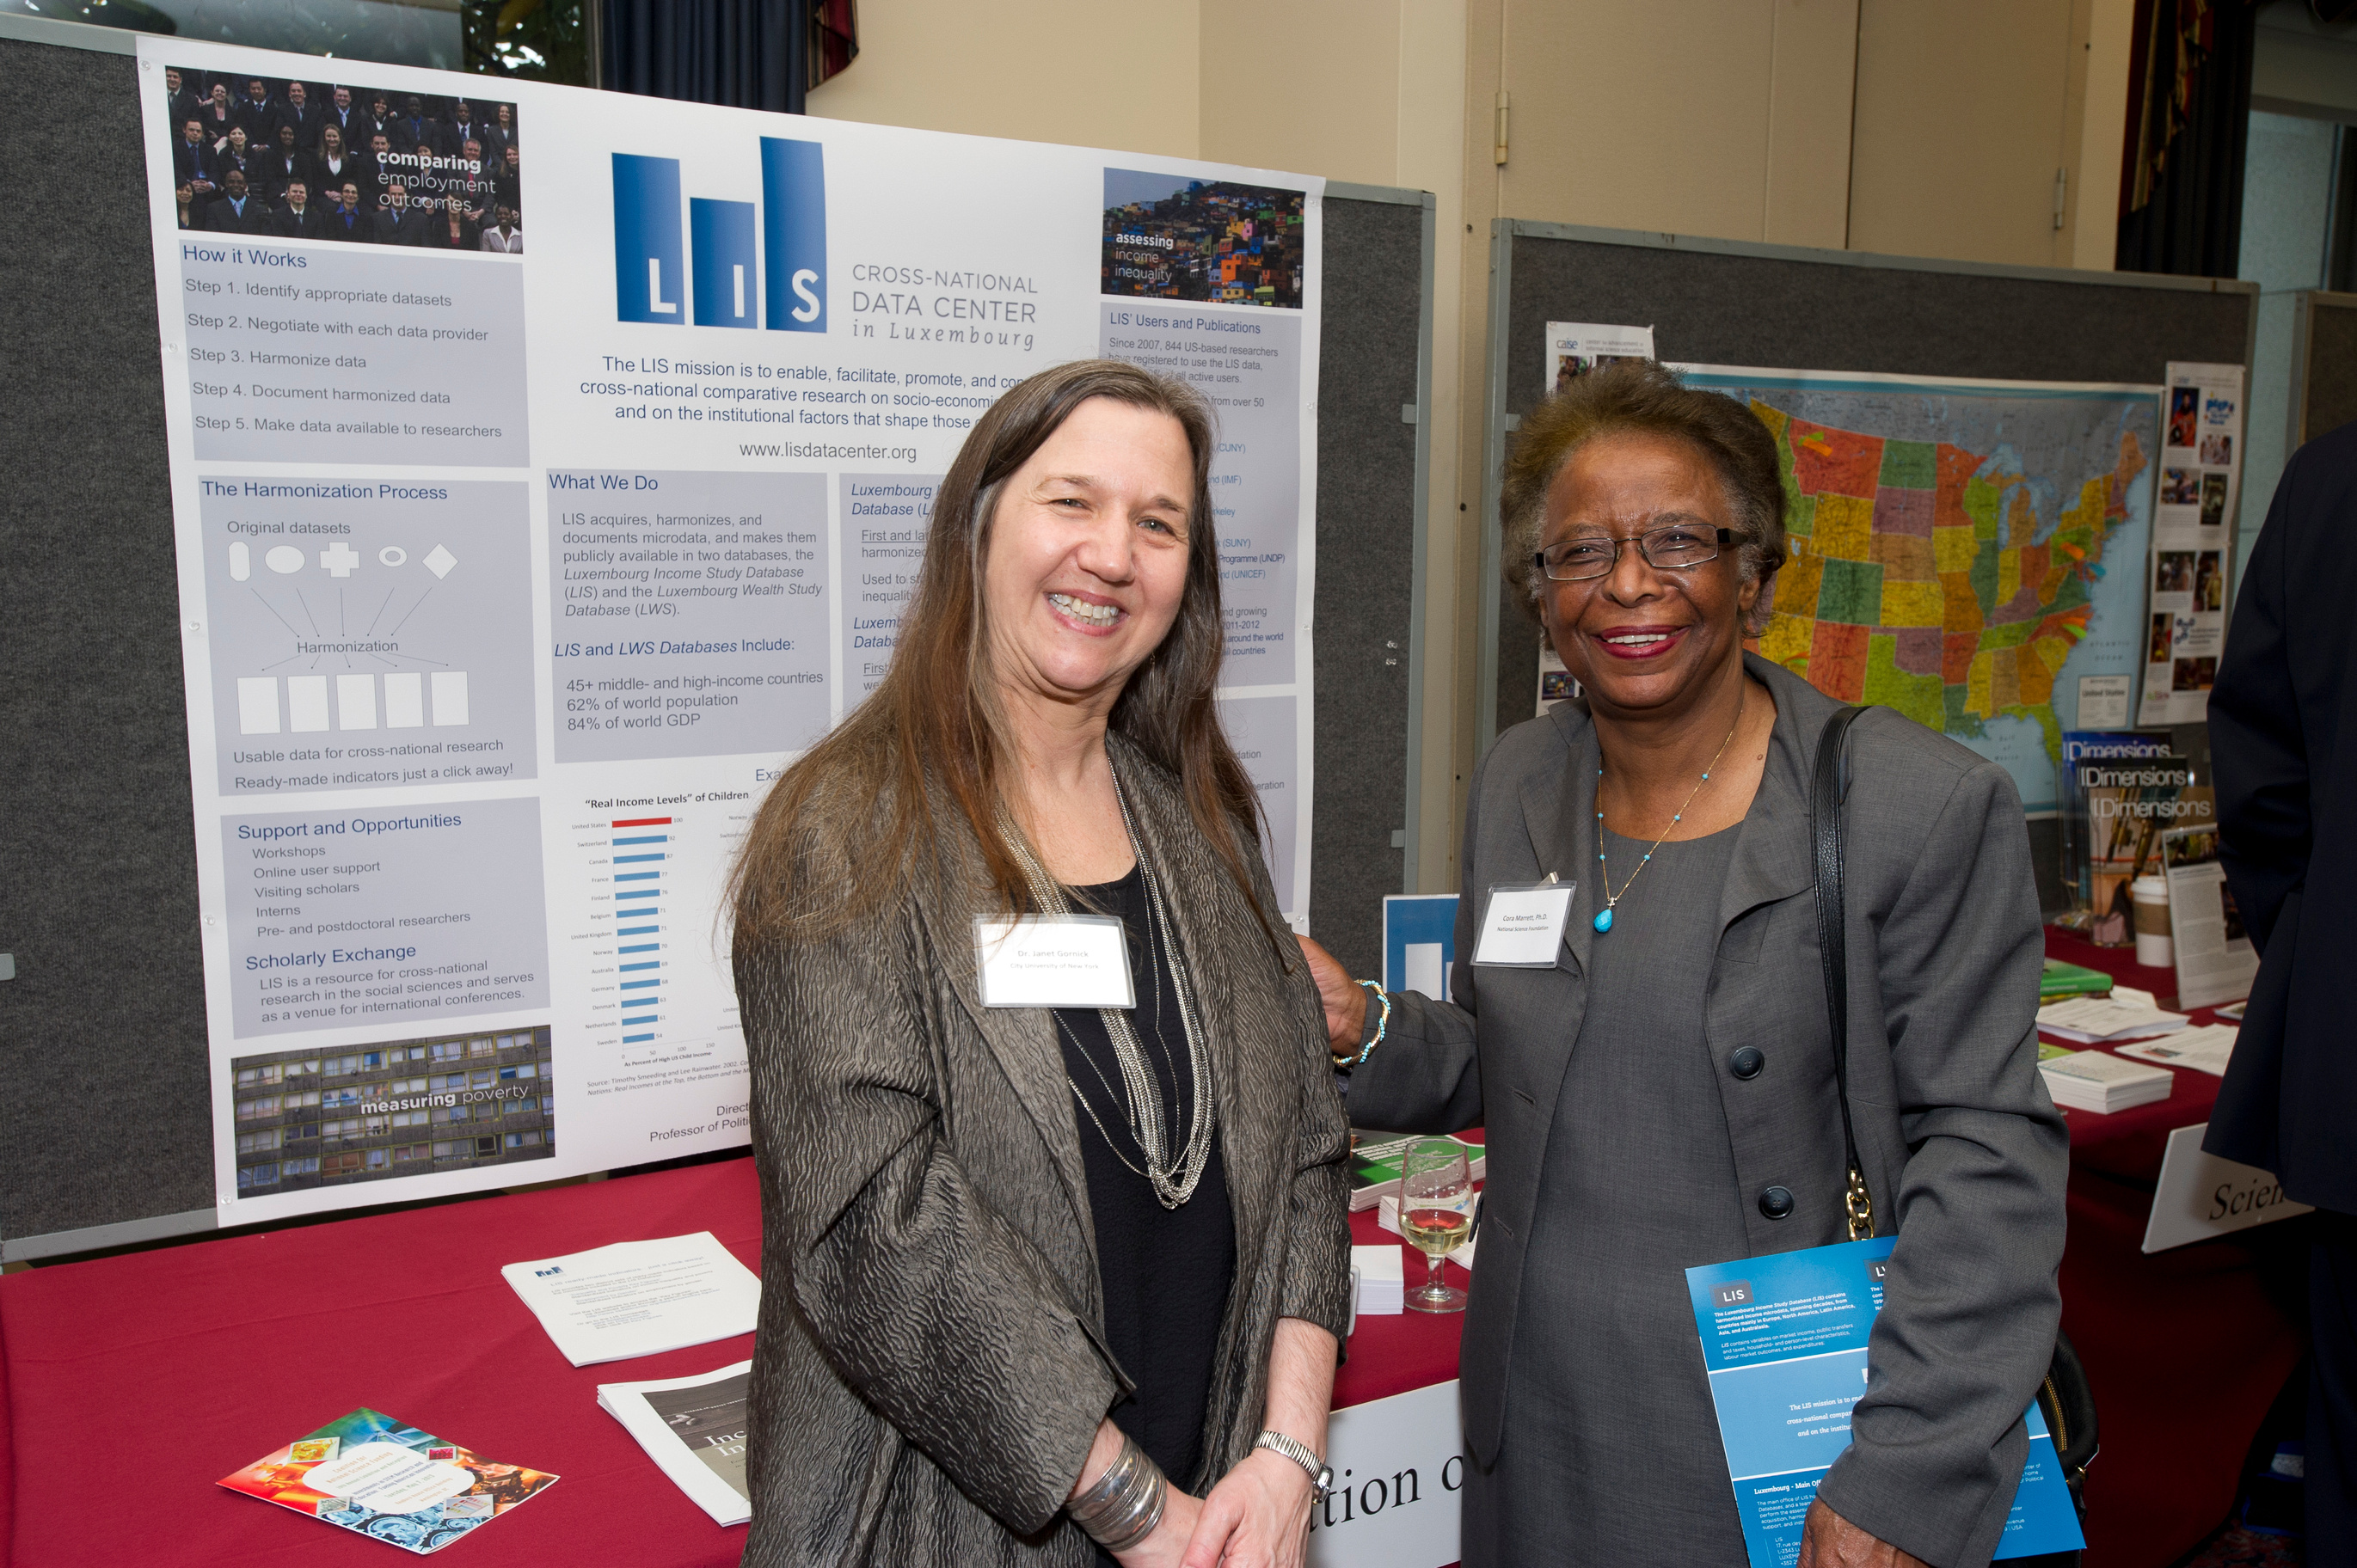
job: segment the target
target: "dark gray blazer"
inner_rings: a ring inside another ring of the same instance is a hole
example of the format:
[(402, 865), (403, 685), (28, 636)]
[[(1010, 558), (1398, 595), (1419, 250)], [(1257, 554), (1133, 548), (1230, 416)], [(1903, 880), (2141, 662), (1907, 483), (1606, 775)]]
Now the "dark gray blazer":
[[(1870, 1388), (1854, 1412), (1854, 1439), (1819, 1494), (1850, 1521), (1942, 1568), (1985, 1564), (1998, 1541), (2027, 1452), (2021, 1417), (2046, 1369), (2061, 1308), (2055, 1278), (2063, 1246), (2067, 1134), (2037, 1069), (2034, 1024), (2043, 939), (2020, 803), (2003, 768), (1887, 709), (1872, 709), (1852, 726), (1846, 864), (1853, 1111), (1879, 1232), (1900, 1236), (1869, 1348)], [(1463, 1407), (1469, 1448), (1486, 1467), (1513, 1438), (1518, 1416), (1506, 1377), (1517, 1326), (1523, 1250), (1567, 1058), (1581, 1024), (1592, 928), (1574, 918), (1553, 970), (1474, 969), (1469, 961), (1482, 891), (1493, 885), (1592, 875), (1598, 743), (1585, 708), (1574, 703), (1503, 735), (1478, 770), (1468, 807), (1451, 1004), (1398, 995), (1386, 1042), (1352, 1075), (1349, 1111), (1357, 1124), (1415, 1132), (1486, 1125), (1488, 1178), (1478, 1267), (1462, 1343)], [(1837, 704), (1777, 665), (1746, 656), (1779, 704), (1763, 779), (1738, 839), (1722, 900), (1705, 1018), (1753, 1256), (1843, 1241), (1844, 1146), (1814, 922), (1807, 788), (1822, 723)], [(1613, 1365), (1587, 1366), (1598, 1399), (1641, 1413), (1647, 1395)], [(1756, 1199), (1770, 1185), (1789, 1188), (1798, 1206), (1781, 1221), (1764, 1217)], [(1746, 1081), (1727, 1070), (1727, 1057), (1744, 1045), (1765, 1052), (1765, 1069)]]
[[(972, 916), (989, 908), (978, 847), (953, 806), (935, 810), (942, 859), (918, 871), (909, 898), (821, 942), (738, 944), (734, 961), (752, 1074), (752, 1139), (764, 1197), (763, 1294), (756, 1348), (748, 1463), (754, 1513), (744, 1561), (751, 1568), (844, 1564), (1086, 1564), (1094, 1548), (1060, 1512), (1100, 1422), (1131, 1384), (1103, 1343), (1099, 1269), (1073, 1104), (1049, 1011), (984, 1009), (975, 988)], [(1300, 1316), (1341, 1334), (1349, 1289), (1345, 1121), (1332, 1082), (1318, 993), (1280, 922), (1280, 952), (1196, 830), (1176, 780), (1115, 736), (1114, 760), (1170, 904), (1183, 960), (1206, 1018), (1237, 1260), (1205, 1417), (1206, 1475), (1216, 1477), (1246, 1455), (1264, 1423), (1267, 1366), (1277, 1317)], [(837, 874), (842, 846), (805, 845), (806, 865)], [(1256, 889), (1266, 909), (1280, 908), (1255, 855)]]

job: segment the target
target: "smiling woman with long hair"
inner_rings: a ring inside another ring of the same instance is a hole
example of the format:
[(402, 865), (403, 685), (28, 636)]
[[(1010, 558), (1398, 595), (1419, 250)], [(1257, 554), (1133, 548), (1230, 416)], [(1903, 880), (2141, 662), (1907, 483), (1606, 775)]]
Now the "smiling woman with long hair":
[[(748, 1565), (1081, 1563), (1295, 1565), (1301, 1561), (1349, 1285), (1343, 1120), (1326, 1065), (1318, 994), (1283, 925), (1257, 842), (1255, 794), (1220, 728), (1215, 696), (1223, 631), (1208, 478), (1212, 421), (1191, 390), (1121, 363), (1093, 360), (1046, 371), (1008, 391), (975, 425), (936, 495), (921, 571), (882, 685), (780, 779), (755, 819), (735, 875), (735, 967), (752, 1070), (754, 1140), (764, 1198), (764, 1286), (747, 1461), (754, 1507)], [(1135, 1006), (988, 1007), (977, 983), (977, 918), (1079, 913), (1122, 921)]]

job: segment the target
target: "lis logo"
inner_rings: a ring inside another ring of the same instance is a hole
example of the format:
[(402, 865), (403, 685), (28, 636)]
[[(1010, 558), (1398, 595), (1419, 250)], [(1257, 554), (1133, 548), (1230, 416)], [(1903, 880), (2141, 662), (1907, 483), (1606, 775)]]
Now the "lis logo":
[(823, 148), (822, 143), (760, 138), (761, 202), (689, 199), (683, 232), (680, 160), (618, 153), (612, 156), (617, 317), (629, 322), (823, 332), (826, 330), (826, 252)]

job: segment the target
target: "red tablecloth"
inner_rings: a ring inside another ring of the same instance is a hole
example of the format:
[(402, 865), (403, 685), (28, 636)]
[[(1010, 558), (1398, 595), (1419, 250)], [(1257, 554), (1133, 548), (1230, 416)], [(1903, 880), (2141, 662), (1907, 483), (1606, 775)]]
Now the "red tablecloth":
[[(563, 1482), (464, 1546), (471, 1561), (661, 1568), (736, 1564), (744, 1532), (713, 1526), (594, 1403), (597, 1382), (690, 1375), (747, 1357), (749, 1337), (600, 1368), (570, 1368), (497, 1273), (500, 1264), (626, 1240), (708, 1230), (757, 1267), (759, 1216), (749, 1161), (738, 1161), (32, 1270), (0, 1279), (0, 1462), (13, 1458), (11, 1562), (31, 1568), (58, 1564), (385, 1565), (385, 1547), (213, 1486), (219, 1477), (359, 1404), (372, 1405), (490, 1455), (558, 1473)], [(2162, 1568), (2225, 1516), (2245, 1448), (2301, 1349), (2281, 1272), (2262, 1266), (2290, 1251), (2297, 1221), (2146, 1258), (2138, 1250), (2168, 1132), (2207, 1119), (2218, 1080), (2179, 1069), (2170, 1100), (2107, 1116), (2071, 1112), (2070, 1237), (2062, 1270), (2066, 1327), (2086, 1360), (2103, 1416), (2104, 1454), (2090, 1473), (2091, 1568)], [(1462, 1315), (1362, 1317), (1335, 1388), (1338, 1406), (1383, 1398), (1455, 1376)], [(2064, 932), (2049, 933), (2053, 956), (2102, 968), (2169, 1001), (2170, 971), (2142, 971)], [(1365, 1211), (1351, 1221), (1358, 1244), (1400, 1244)]]
[[(2098, 1407), (2103, 1451), (2086, 1480), (2090, 1541), (2085, 1568), (2164, 1568), (2212, 1531), (2233, 1506), (2242, 1462), (2260, 1422), (2300, 1356), (2302, 1338), (2288, 1297), (2298, 1275), (2282, 1266), (2298, 1247), (2298, 1220), (2147, 1256), (2139, 1251), (2168, 1137), (2172, 1130), (2208, 1121), (2221, 1080), (2196, 1069), (2176, 1069), (2170, 1098), (2109, 1115), (2067, 1111), (2072, 1147), (2068, 1240), (2061, 1273), (2065, 1328), (2085, 1362)], [(2065, 930), (2048, 930), (2050, 956), (2104, 971), (2173, 1004), (2174, 972), (2134, 965), (2132, 950), (2098, 948)], [(2194, 1013), (2196, 1025), (2217, 1021), (2206, 1008)]]
[(213, 1485), (221, 1477), (352, 1408), (371, 1405), (491, 1457), (558, 1474), (561, 1482), (452, 1550), (467, 1563), (632, 1568), (734, 1568), (746, 1531), (717, 1527), (662, 1475), (619, 1423), (596, 1407), (595, 1384), (700, 1373), (750, 1356), (750, 1336), (626, 1362), (573, 1369), (498, 1273), (501, 1264), (627, 1240), (711, 1230), (749, 1266), (758, 1267), (759, 1204), (749, 1159), (43, 1268), (0, 1277), (0, 1349), (11, 1406), (17, 1512), (8, 1561), (21, 1568), (391, 1568), (397, 1550)]

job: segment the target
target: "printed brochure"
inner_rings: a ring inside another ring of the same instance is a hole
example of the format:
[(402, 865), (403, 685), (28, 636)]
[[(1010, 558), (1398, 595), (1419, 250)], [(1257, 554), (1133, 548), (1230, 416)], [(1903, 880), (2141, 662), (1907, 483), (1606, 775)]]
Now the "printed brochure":
[(220, 1485), (419, 1553), (436, 1552), (556, 1483), (554, 1475), (493, 1461), (376, 1411), (363, 1407), (292, 1442), (219, 1481)]
[[(1884, 1277), (1897, 1238), (1884, 1237), (1686, 1270), (1691, 1298), (1751, 1568), (1792, 1568), (1797, 1560), (1806, 1512), (1820, 1482), (1851, 1441), (1851, 1409), (1868, 1390), (1868, 1336), (1884, 1298)], [(2052, 1440), (2034, 1401), (2025, 1414), (2030, 1443), (2025, 1467), (1995, 1557), (2001, 1559), (2081, 1549), (2084, 1542)]]

